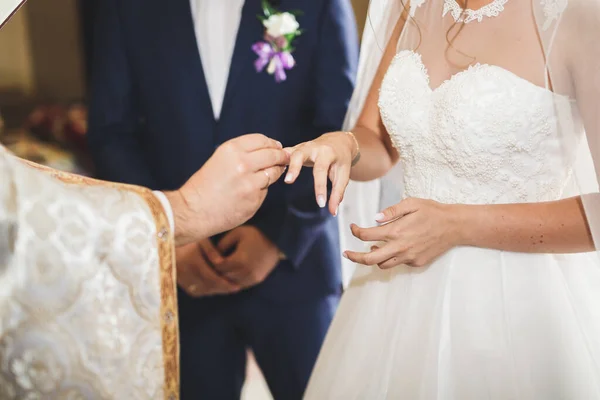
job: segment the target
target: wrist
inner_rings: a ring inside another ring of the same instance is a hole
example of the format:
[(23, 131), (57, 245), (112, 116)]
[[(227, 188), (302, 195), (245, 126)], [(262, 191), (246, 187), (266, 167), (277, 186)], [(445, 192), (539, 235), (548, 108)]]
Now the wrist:
[(175, 190), (177, 191), (164, 192), (172, 208), (174, 225), (174, 234), (176, 246), (181, 246), (197, 240), (201, 237), (202, 226), (197, 226), (203, 224), (194, 224), (194, 222), (199, 220), (191, 208), (184, 194), (181, 190)]
[(474, 215), (470, 212), (471, 207), (469, 205), (459, 204), (452, 204), (447, 205), (448, 209), (450, 232), (450, 239), (452, 246), (468, 246), (472, 245), (471, 234), (473, 231), (473, 225), (475, 222), (472, 217)]
[(343, 132), (350, 142), (351, 165), (351, 166), (355, 166), (358, 162), (360, 159), (360, 146), (358, 141), (354, 133), (350, 131), (347, 131)]

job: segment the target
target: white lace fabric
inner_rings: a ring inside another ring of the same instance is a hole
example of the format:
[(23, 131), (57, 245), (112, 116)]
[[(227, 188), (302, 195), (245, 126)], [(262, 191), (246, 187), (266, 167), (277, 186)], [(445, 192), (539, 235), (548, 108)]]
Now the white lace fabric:
[[(561, 198), (571, 173), (567, 160), (563, 157), (554, 108), (557, 95), (533, 84), (499, 67), (478, 64), (454, 75), (432, 91), (429, 85), (429, 76), (419, 54), (407, 50), (399, 53), (392, 62), (381, 89), (379, 103), (383, 120), (393, 141), (400, 152), (404, 175), (404, 197), (429, 198), (443, 203), (494, 204), (551, 201)], [(571, 107), (568, 98), (563, 98), (563, 107)], [(485, 97), (477, 96), (483, 87), (487, 93)]]
[[(22, 162), (0, 150), (0, 399), (157, 399), (176, 398), (177, 394), (169, 392), (165, 384), (165, 365), (163, 331), (165, 326), (162, 285), (164, 281), (161, 271), (158, 230), (153, 213), (144, 198), (134, 191), (90, 184), (84, 185), (65, 183)], [(172, 314), (170, 324), (176, 319)]]

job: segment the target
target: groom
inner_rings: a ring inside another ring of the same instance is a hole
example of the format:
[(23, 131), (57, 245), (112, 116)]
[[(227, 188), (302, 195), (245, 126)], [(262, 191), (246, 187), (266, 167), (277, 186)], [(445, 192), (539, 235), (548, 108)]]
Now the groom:
[[(298, 21), (303, 33), (294, 43), (295, 67), (286, 71), (287, 80), (277, 83), (273, 75), (255, 70), (253, 44), (263, 40), (265, 28), (256, 16), (263, 14), (260, 0), (104, 0), (97, 2), (89, 141), (101, 177), (165, 190), (178, 187), (209, 158), (218, 144), (248, 132), (260, 132), (289, 146), (318, 137), (322, 133), (340, 129), (353, 88), (358, 52), (354, 15), (349, 0), (283, 0), (270, 3), (280, 11), (300, 10)], [(252, 348), (275, 399), (300, 399), (339, 299), (341, 286), (337, 223), (315, 201), (311, 172), (307, 171), (294, 186), (276, 183), (254, 219), (221, 237), (204, 240), (190, 247), (180, 249), (177, 262), (192, 265), (208, 284), (197, 292), (180, 292), (182, 399), (238, 399), (245, 378), (246, 348)]]

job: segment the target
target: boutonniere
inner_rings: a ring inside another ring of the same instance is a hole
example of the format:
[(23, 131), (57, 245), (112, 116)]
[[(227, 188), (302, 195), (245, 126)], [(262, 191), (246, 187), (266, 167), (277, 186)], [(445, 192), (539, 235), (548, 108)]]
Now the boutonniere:
[(270, 75), (274, 75), (277, 83), (285, 81), (287, 77), (286, 70), (291, 70), (295, 65), (295, 60), (292, 54), (294, 50), (292, 43), (302, 32), (295, 16), (300, 14), (297, 12), (281, 12), (274, 8), (268, 0), (262, 0), (263, 15), (258, 16), (265, 28), (265, 32), (263, 40), (256, 43), (252, 46), (252, 50), (259, 56), (255, 63), (255, 67), (258, 73), (262, 72), (265, 68)]

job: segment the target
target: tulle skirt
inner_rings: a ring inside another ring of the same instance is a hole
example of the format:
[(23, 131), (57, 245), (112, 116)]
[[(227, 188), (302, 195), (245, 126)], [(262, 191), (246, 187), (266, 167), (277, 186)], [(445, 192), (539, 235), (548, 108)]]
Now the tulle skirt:
[(311, 377), (305, 399), (364, 400), (395, 399), (422, 400), (519, 399), (543, 400), (554, 399), (600, 399), (600, 264), (596, 253), (571, 255), (521, 254), (474, 248), (456, 248), (423, 269), (404, 267), (383, 271), (375, 267), (360, 267), (343, 298)]

